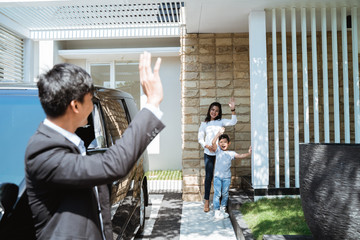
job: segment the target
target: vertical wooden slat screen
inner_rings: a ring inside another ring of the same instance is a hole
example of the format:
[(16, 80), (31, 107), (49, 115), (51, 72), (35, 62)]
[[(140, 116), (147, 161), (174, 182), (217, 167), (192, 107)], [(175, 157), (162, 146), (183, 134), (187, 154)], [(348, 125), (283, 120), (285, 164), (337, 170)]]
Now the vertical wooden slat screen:
[[(275, 132), (269, 146), (274, 150), (270, 160), (274, 162), (270, 171), (274, 173), (275, 187), (299, 187), (299, 144), (308, 142), (321, 143), (360, 143), (360, 107), (358, 54), (357, 8), (297, 8), (293, 7), (289, 9), (271, 9), (272, 19), (271, 47), (272, 71), (272, 91), (268, 91), (273, 105), (273, 119), (271, 129)], [(347, 20), (351, 10), (351, 29)], [(287, 21), (291, 21), (291, 29), (286, 27)], [(277, 20), (281, 25), (277, 32)], [(291, 40), (291, 46), (286, 42)], [(281, 50), (277, 49), (281, 43)], [(348, 54), (352, 53), (352, 59)], [(301, 21), (298, 25), (296, 21)]]

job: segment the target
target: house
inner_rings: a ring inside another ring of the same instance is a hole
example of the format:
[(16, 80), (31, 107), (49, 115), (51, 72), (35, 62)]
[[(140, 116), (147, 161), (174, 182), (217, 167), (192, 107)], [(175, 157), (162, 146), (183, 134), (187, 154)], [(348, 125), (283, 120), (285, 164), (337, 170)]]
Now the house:
[[(226, 129), (232, 140), (232, 148), (242, 153), (252, 144), (253, 153), (251, 159), (235, 160), (232, 169), (232, 186), (237, 187), (248, 185), (253, 188), (256, 197), (275, 194), (297, 194), (299, 189), (299, 143), (319, 142), (332, 143), (360, 143), (359, 60), (359, 1), (321, 0), (226, 0), (220, 1), (206, 0), (186, 0), (177, 2), (146, 0), (123, 1), (107, 0), (102, 1), (88, 0), (64, 1), (30, 1), (0, 2), (0, 34), (10, 40), (3, 40), (1, 54), (8, 57), (7, 47), (13, 55), (20, 56), (19, 61), (8, 66), (0, 57), (0, 81), (8, 80), (32, 82), (40, 72), (58, 62), (71, 62), (86, 68), (93, 76), (95, 83), (110, 87), (119, 87), (133, 94), (140, 107), (142, 99), (136, 69), (138, 54), (147, 49), (154, 57), (163, 57), (161, 73), (165, 94), (162, 107), (166, 129), (149, 149), (149, 169), (183, 169), (183, 200), (201, 200), (203, 195), (204, 167), (202, 150), (197, 142), (198, 127), (205, 117), (209, 104), (216, 100), (223, 104), (224, 119), (231, 115), (227, 103), (231, 95), (235, 97), (238, 122), (235, 126)], [(12, 42), (19, 42), (19, 47)]]

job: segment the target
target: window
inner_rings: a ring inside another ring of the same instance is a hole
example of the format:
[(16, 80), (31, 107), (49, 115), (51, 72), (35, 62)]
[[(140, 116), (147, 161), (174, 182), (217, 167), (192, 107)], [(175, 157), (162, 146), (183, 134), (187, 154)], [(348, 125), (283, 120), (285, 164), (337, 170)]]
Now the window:
[(140, 90), (141, 88), (140, 83), (139, 68), (139, 64), (136, 60), (136, 62), (132, 62), (128, 61), (129, 62), (115, 62), (115, 88), (126, 92), (131, 94), (133, 97), (138, 108), (139, 110), (140, 104)]
[(99, 63), (95, 63), (90, 65), (90, 69), (92, 80), (93, 78), (94, 85), (105, 87), (111, 87), (110, 82), (110, 73), (111, 65), (106, 63), (104, 64)]
[(132, 95), (139, 111), (141, 104), (140, 99), (141, 93), (140, 78), (138, 69), (139, 65), (138, 61), (132, 61), (114, 61), (106, 63), (89, 63), (89, 68), (88, 69), (91, 75), (95, 85), (110, 88), (114, 88), (128, 93)]
[(6, 29), (0, 26), (0, 82), (19, 82), (23, 81), (23, 52), (24, 44), (22, 39)]

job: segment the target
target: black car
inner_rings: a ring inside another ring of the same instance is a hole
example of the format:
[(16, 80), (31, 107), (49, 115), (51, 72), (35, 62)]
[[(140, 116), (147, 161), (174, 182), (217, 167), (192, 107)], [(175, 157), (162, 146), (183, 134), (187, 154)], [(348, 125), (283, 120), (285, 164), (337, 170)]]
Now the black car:
[[(6, 85), (0, 83), (0, 149), (1, 153), (0, 172), (0, 239), (35, 239), (35, 233), (31, 218), (31, 214), (26, 194), (24, 163), (24, 155), (27, 143), (30, 137), (36, 130), (39, 124), (45, 117), (38, 98), (37, 88), (33, 86)], [(100, 87), (96, 87), (93, 100), (94, 108), (88, 119), (88, 124), (75, 132), (83, 139), (87, 150), (87, 154), (92, 154), (104, 152), (120, 138), (137, 112), (137, 107), (131, 95), (122, 91)], [(111, 212), (114, 238), (119, 239), (131, 239), (135, 234), (143, 231), (145, 222), (145, 208), (148, 204), (147, 180), (144, 174), (143, 163), (146, 156), (146, 151), (138, 160), (126, 177), (110, 184), (111, 194)]]

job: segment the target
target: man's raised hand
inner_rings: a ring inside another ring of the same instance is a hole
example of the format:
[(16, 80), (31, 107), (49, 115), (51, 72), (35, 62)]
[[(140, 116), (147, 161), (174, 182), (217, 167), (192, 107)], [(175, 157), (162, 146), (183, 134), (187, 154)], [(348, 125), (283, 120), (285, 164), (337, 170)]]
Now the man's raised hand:
[(158, 58), (155, 64), (154, 69), (152, 72), (151, 65), (151, 54), (148, 52), (144, 52), (144, 53), (140, 55), (139, 65), (140, 81), (143, 91), (147, 97), (147, 103), (154, 105), (155, 107), (159, 107), (159, 105), (163, 99), (163, 89), (161, 81), (159, 74), (159, 71), (161, 62), (161, 58)]

